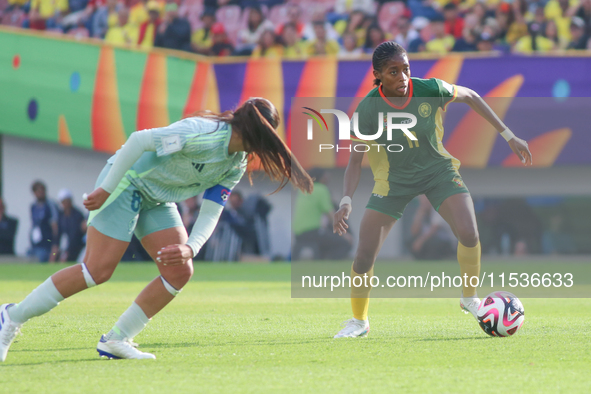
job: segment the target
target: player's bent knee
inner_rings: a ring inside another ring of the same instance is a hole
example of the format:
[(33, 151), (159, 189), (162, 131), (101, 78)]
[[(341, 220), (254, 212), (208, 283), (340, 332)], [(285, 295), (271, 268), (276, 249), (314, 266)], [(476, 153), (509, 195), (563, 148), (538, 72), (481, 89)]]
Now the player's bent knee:
[(104, 270), (93, 275), (96, 285), (99, 285), (104, 283), (108, 281), (111, 277), (113, 273), (113, 271), (108, 270)]
[(194, 271), (193, 266), (190, 260), (187, 263), (180, 266), (175, 266), (174, 269), (167, 270), (165, 273), (167, 283), (180, 291), (191, 278)]
[(473, 228), (469, 229), (460, 230), (458, 235), (460, 243), (465, 246), (468, 247), (473, 247), (477, 245), (479, 241), (479, 235), (477, 230)]
[(354, 265), (354, 269), (356, 273), (361, 274), (365, 273), (371, 270), (374, 264), (374, 254), (365, 253), (359, 250), (355, 259)]

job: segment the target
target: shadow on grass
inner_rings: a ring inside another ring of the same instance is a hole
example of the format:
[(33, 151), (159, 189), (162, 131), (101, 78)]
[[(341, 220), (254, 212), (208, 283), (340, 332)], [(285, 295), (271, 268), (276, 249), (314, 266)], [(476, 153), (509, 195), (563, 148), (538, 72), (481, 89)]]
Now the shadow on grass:
[(5, 368), (13, 367), (34, 366), (46, 364), (52, 364), (71, 363), (88, 362), (101, 361), (101, 358), (97, 357), (93, 358), (80, 359), (56, 360), (51, 360), (40, 362), (39, 361), (27, 363), (9, 364), (4, 365), (0, 364), (0, 369)]
[(439, 338), (428, 338), (415, 340), (415, 342), (432, 341), (454, 341), (475, 340), (484, 340), (492, 338), (490, 337), (484, 337), (478, 336), (480, 337), (471, 337), (451, 338), (447, 338), (443, 337)]
[(83, 347), (81, 348), (67, 348), (47, 349), (23, 349), (11, 350), (10, 353), (29, 352), (47, 352), (66, 351), (70, 351), (85, 350), (92, 349), (92, 347)]
[(250, 341), (246, 340), (242, 341), (233, 341), (209, 343), (202, 343), (198, 342), (190, 343), (186, 342), (182, 343), (147, 343), (141, 344), (140, 348), (146, 349), (157, 348), (171, 348), (210, 347), (239, 346), (259, 346), (282, 345), (299, 345), (319, 343), (325, 343), (334, 339), (331, 337), (322, 337), (320, 338), (308, 338), (299, 340), (287, 341), (278, 341), (268, 340)]

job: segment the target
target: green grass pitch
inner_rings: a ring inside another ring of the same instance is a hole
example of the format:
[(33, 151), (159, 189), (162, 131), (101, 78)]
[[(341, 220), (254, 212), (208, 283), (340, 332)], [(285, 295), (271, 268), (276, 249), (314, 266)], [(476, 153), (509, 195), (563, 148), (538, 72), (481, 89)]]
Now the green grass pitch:
[[(78, 393), (83, 392), (170, 393), (306, 393), (310, 392), (359, 393), (418, 392), (456, 393), (541, 392), (590, 392), (591, 386), (590, 300), (586, 299), (522, 299), (526, 313), (526, 321), (521, 331), (512, 338), (491, 338), (485, 335), (471, 316), (461, 313), (457, 299), (374, 299), (370, 305), (371, 332), (367, 338), (333, 340), (339, 324), (350, 317), (349, 301), (345, 299), (290, 299), (290, 268), (288, 264), (265, 265), (207, 264), (197, 265), (194, 278), (172, 304), (154, 318), (136, 340), (142, 350), (155, 353), (157, 360), (110, 360), (98, 358), (95, 347), (101, 334), (106, 333), (147, 282), (158, 274), (154, 264), (121, 264), (110, 282), (82, 293), (64, 302), (50, 313), (27, 323), (8, 354), (6, 362), (0, 365), (0, 393)], [(49, 275), (63, 267), (54, 265), (0, 265), (0, 303), (18, 302)]]

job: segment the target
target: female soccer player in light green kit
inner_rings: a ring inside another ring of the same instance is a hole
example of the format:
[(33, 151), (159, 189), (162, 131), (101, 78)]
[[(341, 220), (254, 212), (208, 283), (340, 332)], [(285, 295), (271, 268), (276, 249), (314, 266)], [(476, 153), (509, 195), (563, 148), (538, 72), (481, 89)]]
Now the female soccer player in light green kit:
[[(245, 172), (249, 158), (258, 157), (265, 172), (270, 178), (281, 182), (280, 188), (290, 181), (302, 191), (311, 192), (313, 187), (311, 179), (276, 132), (280, 117), (272, 103), (265, 99), (255, 98), (247, 101), (233, 113), (229, 111), (220, 115), (204, 112), (166, 127), (140, 131), (132, 134), (120, 151), (110, 159), (98, 179), (96, 188), (85, 200), (84, 204), (90, 211), (86, 253), (83, 264), (65, 268), (50, 277), (18, 304), (5, 304), (0, 307), (0, 361), (4, 361), (10, 346), (21, 326), (31, 318), (48, 312), (63, 300), (81, 291), (105, 282), (110, 278), (125, 251), (134, 231), (158, 267), (161, 275), (155, 279), (142, 291), (128, 310), (124, 312), (110, 332), (102, 336), (97, 346), (98, 354), (111, 358), (142, 359), (156, 357), (136, 349), (132, 340), (145, 326), (151, 318), (173, 300), (193, 274), (192, 259), (213, 232), (228, 197)], [(182, 201), (203, 192), (205, 200), (189, 237), (174, 203)]]
[[(359, 133), (373, 135), (380, 128), (377, 113), (402, 112), (413, 114), (417, 121), (410, 131), (417, 140), (411, 139), (401, 132), (392, 135), (393, 139), (386, 141), (386, 133), (373, 142), (403, 146), (403, 151), (389, 152), (385, 148), (368, 150), (368, 159), (376, 182), (362, 219), (358, 249), (352, 268), (351, 276), (372, 276), (375, 259), (391, 228), (401, 216), (407, 204), (417, 195), (425, 194), (433, 206), (448, 223), (459, 241), (457, 255), (462, 276), (479, 276), (481, 250), (472, 199), (458, 171), (460, 163), (445, 150), (442, 143), (443, 129), (440, 112), (452, 101), (465, 103), (490, 123), (508, 142), (510, 147), (525, 165), (531, 165), (532, 158), (526, 142), (516, 137), (505, 125), (477, 93), (465, 87), (451, 85), (435, 78), (427, 80), (411, 77), (409, 64), (405, 49), (394, 42), (384, 42), (375, 49), (372, 60), (376, 87), (367, 94), (356, 110), (359, 116)], [(360, 180), (363, 152), (352, 151), (345, 174), (343, 198), (334, 219), (334, 231), (343, 234), (348, 226), (346, 222), (352, 209), (351, 199)], [(370, 287), (352, 287), (351, 298), (353, 318), (344, 323), (344, 327), (334, 338), (365, 336), (369, 331), (368, 311)], [(476, 288), (468, 284), (464, 288), (460, 304), (463, 310), (474, 315), (480, 302), (476, 293)]]

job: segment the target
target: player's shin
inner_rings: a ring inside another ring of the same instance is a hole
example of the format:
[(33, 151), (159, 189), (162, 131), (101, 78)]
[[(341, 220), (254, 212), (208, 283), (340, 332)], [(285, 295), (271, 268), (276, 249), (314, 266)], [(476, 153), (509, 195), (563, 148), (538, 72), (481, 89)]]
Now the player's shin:
[(457, 257), (459, 264), (462, 278), (466, 275), (467, 279), (463, 285), (463, 297), (467, 298), (476, 296), (477, 286), (476, 280), (470, 281), (473, 276), (479, 277), (480, 273), (481, 259), (481, 246), (479, 241), (475, 247), (467, 247), (458, 242)]
[(44, 314), (48, 312), (59, 304), (64, 298), (59, 292), (50, 277), (35, 289), (20, 303), (11, 307), (7, 311), (11, 320), (20, 324), (24, 323), (30, 319)]
[(371, 289), (370, 279), (373, 275), (373, 267), (365, 274), (360, 274), (356, 273), (352, 266), (351, 271), (351, 304), (354, 318), (360, 320), (367, 320), (368, 316), (369, 296)]

